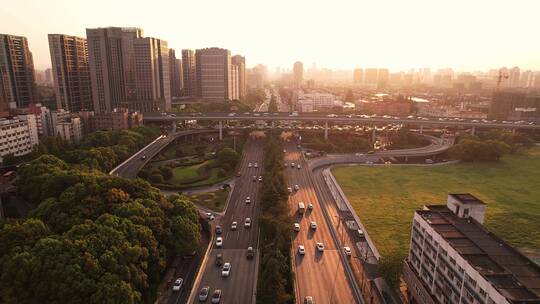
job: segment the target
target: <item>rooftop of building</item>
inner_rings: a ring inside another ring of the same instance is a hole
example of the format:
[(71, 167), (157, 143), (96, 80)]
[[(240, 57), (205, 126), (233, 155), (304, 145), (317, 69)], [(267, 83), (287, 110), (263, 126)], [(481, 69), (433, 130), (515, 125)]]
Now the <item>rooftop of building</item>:
[(452, 194), (449, 194), (449, 197), (450, 196), (464, 204), (475, 205), (473, 204), (479, 205), (477, 204), (485, 205), (485, 203), (481, 200), (471, 194), (467, 193), (456, 193)]
[[(540, 301), (540, 267), (504, 241), (484, 228), (481, 224), (470, 218), (460, 218), (444, 205), (428, 205), (426, 210), (416, 211), (436, 231), (474, 268), (504, 296), (512, 303), (521, 303), (525, 301)], [(465, 196), (465, 202), (473, 204), (484, 203), (477, 199), (468, 201)], [(455, 196), (463, 196), (463, 194), (451, 194)]]

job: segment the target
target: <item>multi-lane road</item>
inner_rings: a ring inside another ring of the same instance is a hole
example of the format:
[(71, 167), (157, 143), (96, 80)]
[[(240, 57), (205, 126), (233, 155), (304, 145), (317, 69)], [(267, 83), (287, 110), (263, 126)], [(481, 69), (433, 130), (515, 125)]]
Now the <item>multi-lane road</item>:
[[(214, 236), (212, 247), (201, 269), (202, 273), (192, 292), (193, 303), (198, 303), (198, 293), (203, 286), (209, 286), (211, 293), (216, 289), (222, 289), (222, 299), (220, 303), (254, 303), (257, 285), (258, 255), (259, 226), (258, 216), (259, 210), (258, 193), (262, 182), (258, 181), (259, 177), (263, 175), (263, 147), (264, 143), (262, 139), (249, 139), (245, 145), (239, 169), (241, 176), (237, 177), (224, 215), (215, 219), (214, 227), (218, 224), (222, 229), (222, 233)], [(222, 268), (215, 264), (217, 254), (223, 254), (223, 262), (228, 262), (232, 265), (229, 277), (222, 277)], [(253, 247), (255, 255), (251, 260), (247, 258), (247, 247)], [(216, 237), (222, 237), (223, 241), (222, 247), (216, 247)], [(251, 227), (245, 228), (245, 218), (251, 218)], [(230, 227), (235, 220), (238, 224), (235, 231)], [(251, 203), (246, 203), (246, 199), (249, 195)], [(253, 182), (254, 176), (258, 180)], [(258, 168), (254, 167), (256, 163)]]
[[(288, 165), (285, 172), (288, 185), (294, 189), (295, 184), (299, 186), (299, 190), (294, 190), (289, 197), (289, 210), (295, 222), (300, 224), (300, 231), (292, 233), (293, 241), (291, 250), (295, 275), (295, 291), (297, 303), (303, 303), (305, 297), (311, 296), (316, 303), (362, 303), (353, 280), (344, 260), (343, 249), (336, 241), (335, 237), (339, 237), (334, 229), (325, 212), (323, 202), (317, 192), (316, 184), (310, 171), (295, 143), (287, 143), (285, 147), (284, 163)], [(322, 242), (324, 246), (324, 252), (319, 252), (316, 247), (317, 242)], [(299, 202), (303, 202), (306, 209), (302, 215), (299, 211)], [(299, 245), (303, 245), (306, 253), (302, 255), (298, 252)], [(312, 220), (317, 224), (316, 230), (310, 227)], [(313, 209), (309, 211), (308, 204), (313, 204)], [(293, 162), (296, 167), (291, 167)]]

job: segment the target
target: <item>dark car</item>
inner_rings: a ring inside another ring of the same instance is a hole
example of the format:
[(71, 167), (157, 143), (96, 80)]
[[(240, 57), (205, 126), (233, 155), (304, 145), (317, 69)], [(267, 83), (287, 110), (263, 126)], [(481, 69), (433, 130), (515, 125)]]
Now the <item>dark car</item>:
[(215, 228), (215, 233), (217, 234), (221, 234), (222, 232), (222, 227), (219, 225), (218, 224)]
[(249, 246), (251, 247), (248, 247), (246, 256), (248, 260), (249, 259), (252, 259), (254, 256), (254, 251), (253, 247)]
[(223, 263), (223, 255), (220, 253), (219, 252), (216, 256), (216, 258), (215, 262), (216, 266), (221, 266)]

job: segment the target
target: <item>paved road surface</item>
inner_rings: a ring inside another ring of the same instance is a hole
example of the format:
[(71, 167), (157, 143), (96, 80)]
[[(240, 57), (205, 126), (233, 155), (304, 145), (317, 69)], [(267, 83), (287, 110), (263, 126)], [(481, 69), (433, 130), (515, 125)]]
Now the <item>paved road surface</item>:
[[(262, 183), (252, 181), (253, 176), (259, 177), (263, 175), (263, 140), (257, 140), (249, 139), (245, 146), (240, 166), (241, 177), (237, 178), (226, 213), (216, 221), (223, 229), (223, 248), (217, 248), (214, 243), (207, 260), (206, 265), (202, 265), (204, 272), (200, 281), (194, 290), (197, 294), (193, 303), (198, 303), (198, 293), (202, 286), (210, 286), (211, 293), (216, 289), (222, 289), (222, 303), (252, 303), (253, 296), (256, 291), (257, 265), (259, 259), (255, 258), (250, 260), (246, 259), (247, 248), (251, 246), (256, 249), (257, 257), (258, 227), (258, 191)], [(215, 266), (216, 253), (223, 253), (224, 261), (232, 264), (230, 277), (225, 278), (221, 277), (221, 267)], [(244, 228), (244, 221), (248, 216), (252, 221), (251, 228)], [(238, 221), (237, 231), (230, 230), (232, 221)], [(247, 168), (250, 162), (259, 164), (258, 168)], [(246, 204), (245, 200), (248, 195), (251, 199), (251, 204)]]
[[(351, 286), (347, 278), (347, 274), (339, 253), (340, 248), (336, 246), (330, 231), (331, 227), (328, 226), (324, 216), (321, 204), (316, 192), (316, 185), (307, 165), (293, 142), (285, 145), (286, 151), (283, 162), (288, 164), (285, 174), (287, 178), (287, 182), (289, 186), (299, 185), (300, 191), (294, 191), (289, 197), (290, 211), (296, 222), (300, 222), (301, 230), (293, 235), (293, 242), (292, 251), (296, 277), (295, 288), (297, 303), (302, 303), (305, 296), (312, 296), (316, 303), (356, 303)], [(313, 211), (307, 210), (303, 216), (298, 213), (298, 204), (301, 200), (306, 206), (311, 202), (314, 206)], [(316, 251), (316, 242), (323, 242), (325, 249), (323, 253)], [(304, 245), (306, 252), (304, 256), (298, 255), (298, 245)], [(314, 221), (318, 224), (316, 231), (310, 228), (310, 221)], [(291, 168), (292, 162), (301, 164), (301, 169)]]

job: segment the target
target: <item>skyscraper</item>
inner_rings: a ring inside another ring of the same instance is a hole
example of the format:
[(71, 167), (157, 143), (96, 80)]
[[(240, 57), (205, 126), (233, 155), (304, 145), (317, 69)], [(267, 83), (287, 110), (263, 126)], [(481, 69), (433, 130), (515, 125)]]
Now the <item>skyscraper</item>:
[(91, 82), (92, 86), (92, 95), (94, 111), (97, 113), (109, 112), (122, 103), (134, 99), (136, 95), (135, 84), (135, 64), (133, 46), (135, 39), (142, 37), (142, 30), (137, 28), (127, 28), (110, 27), (104, 28), (86, 29), (87, 39)]
[(364, 77), (364, 73), (363, 69), (357, 68), (355, 68), (353, 74), (353, 81), (356, 85), (357, 84), (363, 83)]
[(197, 86), (196, 64), (196, 60), (195, 53), (193, 50), (185, 49), (182, 52), (182, 67), (183, 71), (182, 72), (184, 88), (184, 96), (194, 97), (198, 95), (197, 90), (198, 84)]
[(161, 110), (170, 110), (172, 101), (171, 92), (170, 68), (169, 51), (167, 41), (149, 37), (133, 39), (133, 45), (135, 65), (135, 89), (136, 95), (135, 102), (128, 102), (127, 108), (144, 112), (156, 111), (158, 107)]
[(293, 67), (294, 81), (294, 85), (297, 87), (301, 86), (303, 79), (303, 63), (299, 61), (298, 61), (294, 63)]
[(512, 88), (519, 87), (520, 85), (520, 68), (518, 67), (514, 67), (510, 69), (508, 75), (508, 82), (510, 87)]
[(35, 79), (33, 59), (32, 54), (29, 49), (26, 37), (16, 36), (4, 34), (0, 34), (0, 86), (2, 87), (0, 90), (4, 104), (14, 102), (17, 107), (26, 107), (31, 103), (36, 102)]
[(245, 97), (246, 93), (246, 84), (247, 80), (245, 62), (245, 57), (244, 57), (240, 55), (236, 55), (232, 57), (232, 64), (237, 66), (238, 68), (238, 97), (239, 99), (243, 99)]
[(233, 96), (231, 72), (231, 58), (229, 50), (218, 48), (206, 48), (196, 50), (196, 71), (199, 97), (206, 99), (220, 99), (231, 100)]
[(231, 65), (231, 86), (232, 90), (231, 97), (232, 100), (236, 100), (240, 99), (239, 94), (239, 88), (240, 90), (239, 83), (239, 69), (238, 65), (232, 64)]
[(377, 84), (378, 78), (378, 70), (373, 68), (370, 68), (365, 70), (364, 81), (367, 84)]
[(91, 88), (90, 75), (88, 63), (88, 52), (86, 39), (78, 37), (59, 34), (49, 34), (48, 36), (52, 67), (57, 108), (73, 112), (78, 112), (84, 110), (93, 110), (93, 105), (91, 93)]
[(182, 87), (182, 71), (181, 60), (176, 58), (175, 49), (169, 49), (169, 73), (171, 85), (171, 96), (175, 97), (179, 97), (181, 93)]

